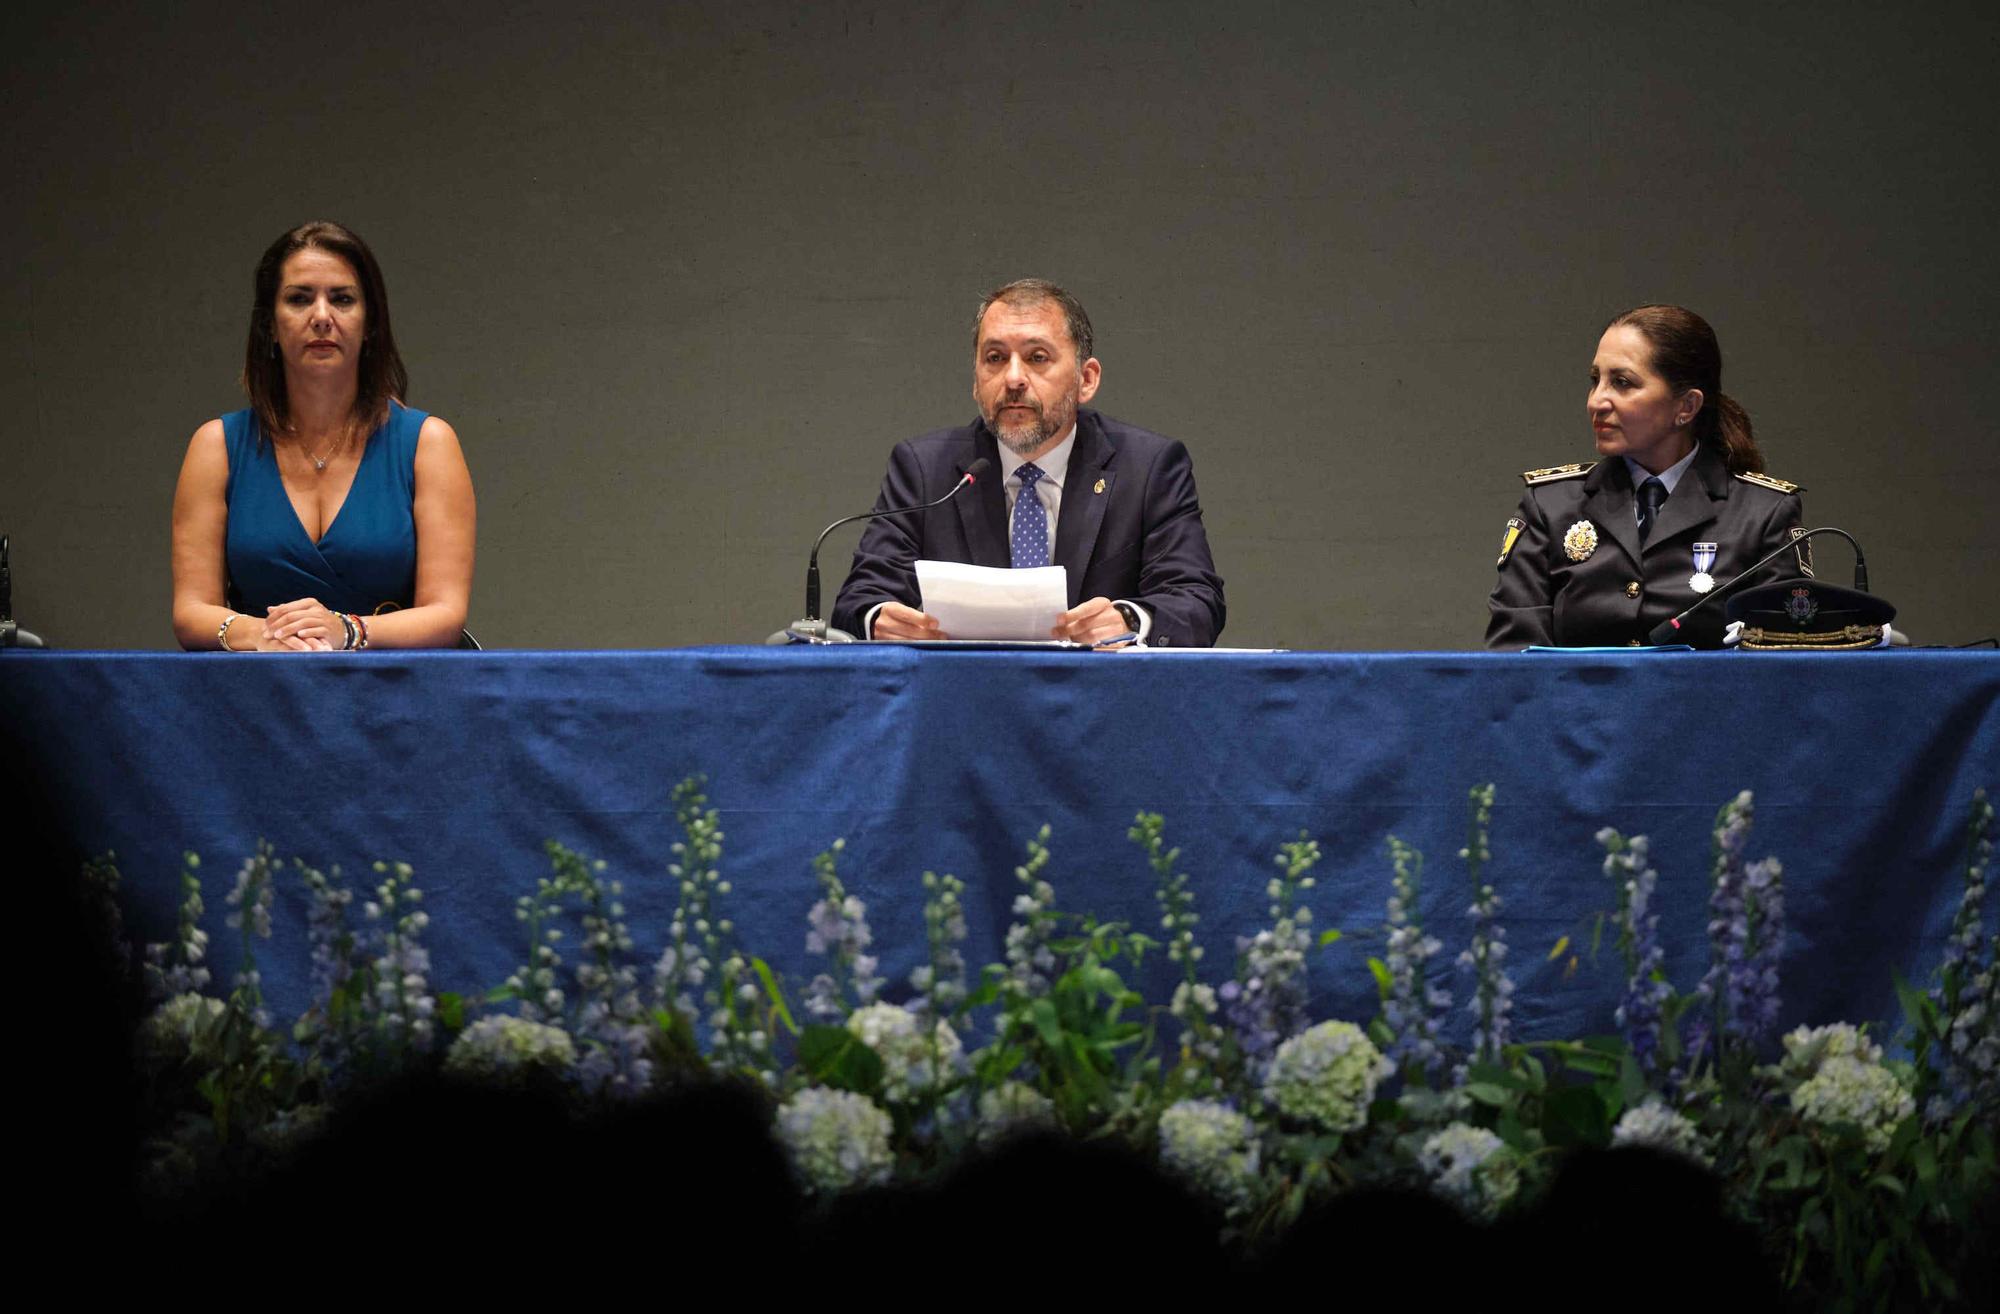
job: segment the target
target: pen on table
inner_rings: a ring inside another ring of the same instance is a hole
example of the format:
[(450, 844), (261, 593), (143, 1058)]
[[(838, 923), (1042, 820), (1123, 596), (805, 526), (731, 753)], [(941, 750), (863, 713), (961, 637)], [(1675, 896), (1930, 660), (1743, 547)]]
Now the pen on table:
[(1093, 649), (1107, 648), (1137, 641), (1140, 636), (1136, 631), (1128, 631), (1122, 634), (1100, 641), (1091, 645)]

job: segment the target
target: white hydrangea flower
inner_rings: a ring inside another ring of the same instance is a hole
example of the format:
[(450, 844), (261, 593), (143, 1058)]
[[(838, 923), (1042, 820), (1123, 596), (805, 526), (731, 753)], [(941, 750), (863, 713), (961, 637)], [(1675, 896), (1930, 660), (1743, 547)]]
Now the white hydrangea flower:
[(1626, 1110), (1612, 1129), (1612, 1145), (1644, 1147), (1676, 1154), (1707, 1167), (1712, 1165), (1712, 1157), (1708, 1154), (1696, 1126), (1691, 1120), (1653, 1095), (1640, 1105)]
[(1786, 1053), (1781, 1068), (1795, 1082), (1808, 1078), (1817, 1071), (1822, 1061), (1832, 1057), (1847, 1057), (1866, 1063), (1880, 1063), (1884, 1050), (1859, 1029), (1844, 1022), (1816, 1028), (1799, 1027), (1781, 1038)]
[(990, 1143), (1021, 1132), (1057, 1126), (1057, 1116), (1053, 1102), (1029, 1085), (1016, 1081), (1007, 1081), (981, 1094), (978, 1103), (978, 1139), (983, 1143)]
[(1363, 1126), (1377, 1086), (1393, 1069), (1360, 1028), (1349, 1022), (1334, 1020), (1319, 1024), (1281, 1043), (1273, 1058), (1262, 1089), (1266, 1099), (1285, 1115), (1317, 1124), (1337, 1134)]
[(1913, 1096), (1893, 1072), (1881, 1065), (1845, 1055), (1823, 1058), (1815, 1075), (1799, 1085), (1791, 1094), (1791, 1107), (1805, 1120), (1820, 1126), (1850, 1125), (1858, 1129), (1869, 1152), (1878, 1154), (1887, 1149), (1894, 1128), (1916, 1110)]
[(572, 1037), (561, 1028), (508, 1014), (495, 1014), (477, 1020), (460, 1033), (448, 1051), (444, 1065), (446, 1071), (460, 1077), (505, 1083), (525, 1080), (533, 1074), (560, 1076), (569, 1072), (577, 1059)]
[(1424, 1141), (1417, 1160), (1437, 1192), (1475, 1215), (1491, 1217), (1515, 1195), (1520, 1183), (1519, 1163), (1500, 1137), (1491, 1130), (1454, 1122)]
[(894, 1126), (888, 1114), (863, 1095), (813, 1086), (797, 1093), (777, 1110), (776, 1131), (802, 1181), (813, 1191), (827, 1193), (885, 1182), (894, 1164), (889, 1142)]
[(962, 1057), (962, 1044), (946, 1021), (937, 1021), (932, 1037), (925, 1038), (918, 1017), (906, 1009), (895, 1005), (878, 1003), (857, 1009), (848, 1017), (847, 1029), (879, 1056), (884, 1064), (883, 1097), (893, 1103), (905, 1103), (927, 1094), (956, 1071)]
[(1182, 1100), (1166, 1108), (1159, 1121), (1160, 1154), (1163, 1165), (1233, 1210), (1249, 1207), (1255, 1197), (1258, 1180), (1260, 1149), (1254, 1125), (1247, 1116), (1217, 1101)]
[(194, 1052), (203, 1031), (218, 1022), (227, 1010), (223, 1000), (191, 992), (176, 995), (166, 1000), (146, 1019), (141, 1032), (142, 1044), (149, 1054), (162, 1061), (175, 1062)]

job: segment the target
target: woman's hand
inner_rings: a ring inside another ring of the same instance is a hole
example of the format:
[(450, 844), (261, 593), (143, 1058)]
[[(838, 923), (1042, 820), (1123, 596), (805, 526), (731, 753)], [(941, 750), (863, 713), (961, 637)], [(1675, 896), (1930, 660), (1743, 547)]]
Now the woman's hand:
[(327, 651), (344, 649), (347, 645), (347, 629), (340, 617), (314, 598), (305, 598), (268, 607), (259, 651)]

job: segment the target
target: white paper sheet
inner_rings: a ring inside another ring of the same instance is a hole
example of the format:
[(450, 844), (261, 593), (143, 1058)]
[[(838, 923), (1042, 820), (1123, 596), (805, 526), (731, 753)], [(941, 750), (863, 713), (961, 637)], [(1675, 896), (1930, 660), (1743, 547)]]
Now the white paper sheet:
[(951, 562), (920, 560), (915, 563), (923, 611), (937, 619), (944, 634), (955, 639), (1013, 640), (1051, 640), (1057, 617), (1067, 609), (1067, 572), (1060, 566), (1025, 569), (991, 568)]

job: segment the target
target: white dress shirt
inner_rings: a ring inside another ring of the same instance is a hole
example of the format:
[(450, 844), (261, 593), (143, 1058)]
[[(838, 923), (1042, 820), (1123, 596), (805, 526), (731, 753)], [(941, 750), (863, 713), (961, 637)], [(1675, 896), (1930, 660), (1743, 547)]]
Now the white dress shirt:
[[(1056, 446), (1033, 462), (1042, 473), (1033, 490), (1044, 507), (1048, 538), (1048, 554), (1052, 563), (1068, 465), (1073, 450), (1077, 431), (1075, 423)], [(1011, 537), (1012, 516), (1022, 487), (1016, 473), (1028, 461), (1004, 444), (1000, 444), (1001, 480)], [(1152, 626), (1152, 618), (1147, 608), (1119, 599), (1138, 617), (1137, 642), (1143, 643)], [(874, 622), (884, 604), (879, 603), (870, 609), (864, 620), (864, 637), (872, 638)]]

